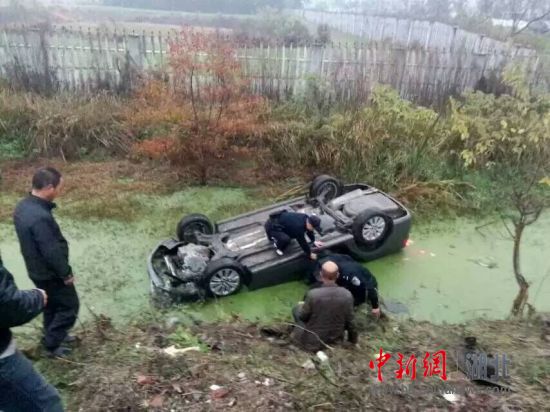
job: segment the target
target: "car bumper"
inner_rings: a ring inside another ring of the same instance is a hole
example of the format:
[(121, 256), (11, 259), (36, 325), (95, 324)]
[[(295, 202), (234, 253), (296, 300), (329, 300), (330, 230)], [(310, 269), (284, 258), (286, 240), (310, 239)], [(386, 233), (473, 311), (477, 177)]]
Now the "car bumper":
[(172, 239), (168, 239), (159, 243), (152, 251), (149, 256), (147, 260), (147, 268), (148, 274), (150, 281), (151, 292), (162, 290), (168, 292), (171, 290), (166, 285), (164, 281), (154, 268), (153, 261), (156, 258), (162, 253), (162, 249), (168, 251), (176, 247), (182, 243)]

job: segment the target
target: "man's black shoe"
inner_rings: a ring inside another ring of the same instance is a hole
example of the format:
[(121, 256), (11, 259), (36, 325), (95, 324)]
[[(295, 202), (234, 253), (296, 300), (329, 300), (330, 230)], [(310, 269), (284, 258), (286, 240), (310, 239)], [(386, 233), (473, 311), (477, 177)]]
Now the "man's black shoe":
[(63, 341), (63, 343), (67, 343), (69, 344), (74, 343), (79, 339), (75, 336), (71, 335), (67, 335)]
[(48, 350), (46, 355), (50, 358), (65, 358), (71, 353), (71, 349), (66, 347), (61, 346), (52, 351)]

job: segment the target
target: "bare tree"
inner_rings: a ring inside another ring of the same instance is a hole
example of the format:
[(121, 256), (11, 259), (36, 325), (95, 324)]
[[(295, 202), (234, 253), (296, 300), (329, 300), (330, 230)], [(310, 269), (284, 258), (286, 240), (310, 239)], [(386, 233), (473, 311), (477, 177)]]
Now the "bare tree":
[[(526, 184), (520, 185), (515, 185), (512, 190), (511, 197), (511, 202), (515, 211), (506, 217), (503, 221), (514, 243), (513, 248), (513, 268), (515, 277), (519, 287), (519, 291), (513, 303), (511, 312), (513, 316), (518, 316), (523, 313), (528, 301), (528, 290), (530, 285), (524, 276), (521, 268), (520, 255), (520, 249), (524, 231), (529, 226), (536, 222), (544, 210), (548, 208), (548, 196), (541, 195), (539, 187), (540, 180), (537, 179), (541, 176), (542, 165), (536, 165), (531, 180)], [(509, 230), (505, 220), (511, 221), (513, 225), (513, 231)]]
[(550, 1), (546, 0), (480, 0), (477, 5), (478, 9), (482, 14), (498, 18), (508, 19), (512, 21), (509, 37), (513, 37), (523, 32), (537, 22), (550, 18)]

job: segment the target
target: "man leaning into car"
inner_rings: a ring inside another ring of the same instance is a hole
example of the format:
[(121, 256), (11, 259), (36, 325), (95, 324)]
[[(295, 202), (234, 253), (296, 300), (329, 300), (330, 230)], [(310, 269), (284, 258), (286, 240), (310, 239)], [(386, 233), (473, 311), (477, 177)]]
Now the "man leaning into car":
[(381, 315), (378, 292), (378, 286), (377, 281), (373, 274), (365, 267), (350, 257), (343, 254), (332, 253), (318, 259), (312, 274), (311, 272), (308, 280), (313, 288), (321, 286), (320, 277), (321, 266), (329, 260), (337, 265), (339, 273), (336, 283), (350, 291), (354, 299), (354, 305), (358, 306), (364, 303), (368, 300), (372, 308), (372, 315), (378, 319)]
[(273, 242), (276, 252), (279, 256), (283, 256), (284, 252), (289, 245), (292, 239), (296, 239), (305, 254), (312, 260), (316, 260), (317, 256), (312, 250), (305, 238), (306, 235), (314, 247), (322, 247), (323, 243), (315, 240), (314, 230), (322, 235), (321, 220), (317, 216), (283, 210), (283, 211), (272, 213), (265, 225), (266, 234), (269, 240)]

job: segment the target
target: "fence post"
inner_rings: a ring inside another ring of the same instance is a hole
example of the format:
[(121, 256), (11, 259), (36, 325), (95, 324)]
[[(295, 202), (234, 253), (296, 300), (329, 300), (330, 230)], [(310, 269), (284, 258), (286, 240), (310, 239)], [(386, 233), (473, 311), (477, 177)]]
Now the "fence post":
[(326, 49), (326, 45), (323, 45), (322, 48), (321, 54), (320, 71), (320, 78), (322, 78), (323, 77), (324, 69), (325, 53)]
[(429, 48), (430, 43), (432, 34), (433, 26), (434, 22), (432, 21), (430, 21), (425, 43), (425, 47), (426, 49)]
[(6, 29), (3, 29), (2, 32), (4, 43), (5, 50), (3, 54), (6, 56), (6, 60), (2, 62), (0, 69), (1, 69), (4, 73), (6, 69), (5, 65), (8, 60), (12, 58), (10, 43), (7, 33)]
[(84, 34), (82, 28), (83, 27), (79, 27), (79, 53), (75, 56), (77, 56), (77, 62), (76, 67), (78, 67), (79, 87), (84, 89), (85, 85), (84, 76), (82, 65), (82, 57), (84, 50), (84, 40), (83, 42)]
[(158, 33), (159, 53), (159, 61), (162, 71), (164, 68), (164, 60), (165, 46), (164, 41), (161, 30), (160, 29)]
[(458, 28), (457, 26), (454, 26), (452, 31), (452, 35), (450, 43), (450, 49), (451, 53), (453, 53), (455, 48), (456, 37)]
[(157, 52), (155, 46), (155, 37), (154, 32), (155, 31), (151, 30), (150, 38), (151, 46), (152, 57), (153, 67), (154, 68), (156, 69), (158, 66), (156, 56)]
[(414, 23), (415, 23), (414, 20), (413, 20), (409, 21), (409, 23), (408, 32), (406, 46), (409, 47), (411, 41), (413, 29)]
[(477, 52), (480, 53), (482, 52), (482, 45), (485, 37), (483, 34), (479, 36), (479, 41), (477, 49)]
[(248, 64), (249, 66), (248, 51), (247, 45), (245, 42), (244, 47), (244, 51), (243, 55), (244, 59), (244, 76), (247, 80), (248, 79), (249, 73), (249, 69)]
[(281, 68), (279, 78), (278, 93), (280, 99), (281, 96), (281, 86), (283, 82), (283, 77), (285, 73), (285, 47), (284, 43), (283, 43), (281, 51)]
[[(99, 26), (96, 30), (97, 48), (97, 57), (96, 62), (97, 60), (96, 74), (97, 85), (98, 87), (101, 83), (102, 79), (102, 67), (101, 67), (103, 63), (103, 53), (101, 37), (100, 29)], [(94, 55), (93, 48), (93, 41), (91, 37), (90, 39), (90, 47), (92, 50), (92, 55)]]

